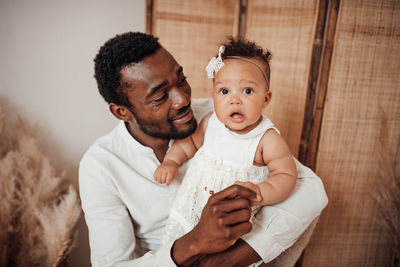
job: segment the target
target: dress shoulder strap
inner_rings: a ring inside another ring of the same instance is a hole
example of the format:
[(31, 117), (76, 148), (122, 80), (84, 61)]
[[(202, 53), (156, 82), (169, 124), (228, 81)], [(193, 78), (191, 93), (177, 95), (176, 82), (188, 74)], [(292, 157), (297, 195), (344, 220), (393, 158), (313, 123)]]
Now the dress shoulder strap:
[(247, 134), (252, 140), (250, 144), (249, 145), (249, 164), (253, 164), (257, 148), (262, 138), (267, 131), (271, 129), (275, 130), (279, 135), (280, 133), (278, 129), (277, 129), (270, 119), (263, 115), (262, 121), (260, 123), (257, 127)]

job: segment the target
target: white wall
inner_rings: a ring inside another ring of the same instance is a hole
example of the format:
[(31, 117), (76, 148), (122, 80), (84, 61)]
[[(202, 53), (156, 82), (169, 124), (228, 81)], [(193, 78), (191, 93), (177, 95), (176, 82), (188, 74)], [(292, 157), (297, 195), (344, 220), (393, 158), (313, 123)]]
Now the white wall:
[[(93, 59), (101, 45), (108, 39), (118, 33), (129, 31), (145, 31), (145, 0), (119, 0), (115, 1), (103, 0), (68, 1), (56, 0), (0, 0), (0, 103), (8, 115), (17, 114), (39, 128), (40, 137), (45, 153), (51, 157), (58, 167), (62, 166), (75, 183), (77, 179), (77, 170), (79, 161), (88, 146), (98, 137), (109, 131), (117, 122), (109, 112), (106, 104), (98, 93), (93, 74)], [(87, 231), (81, 220), (79, 225), (80, 235), (79, 244), (70, 257), (70, 266), (89, 266)]]

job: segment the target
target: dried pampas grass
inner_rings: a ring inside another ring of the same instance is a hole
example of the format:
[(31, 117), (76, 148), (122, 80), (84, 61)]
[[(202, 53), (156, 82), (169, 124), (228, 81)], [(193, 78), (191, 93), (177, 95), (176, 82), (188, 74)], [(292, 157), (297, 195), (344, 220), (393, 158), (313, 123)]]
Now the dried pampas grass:
[(0, 223), (0, 266), (58, 266), (72, 248), (75, 233), (74, 228), (80, 215), (80, 205), (77, 193), (63, 173), (57, 173), (51, 165), (50, 161), (41, 151), (38, 141), (30, 127), (20, 119), (13, 123), (7, 122), (0, 106)]
[(372, 190), (372, 196), (375, 200), (378, 206), (379, 214), (375, 219), (384, 227), (388, 236), (393, 241), (394, 262), (400, 258), (400, 175), (399, 168), (400, 152), (399, 150), (400, 140), (396, 140), (397, 142), (391, 146), (389, 142), (390, 138), (387, 120), (387, 117), (382, 110), (381, 121), (382, 122), (378, 144), (378, 157), (379, 173), (380, 179)]

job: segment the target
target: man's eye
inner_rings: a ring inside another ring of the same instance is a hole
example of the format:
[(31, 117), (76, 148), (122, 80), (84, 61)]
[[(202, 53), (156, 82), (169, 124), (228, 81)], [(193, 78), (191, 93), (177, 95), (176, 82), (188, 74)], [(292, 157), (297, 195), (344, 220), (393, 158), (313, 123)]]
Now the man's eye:
[(244, 94), (248, 94), (248, 95), (253, 93), (253, 89), (251, 88), (245, 88), (243, 92)]
[(221, 88), (220, 93), (225, 95), (228, 94), (228, 90), (226, 89), (222, 89)]
[(157, 98), (153, 100), (154, 103), (158, 103), (161, 102), (166, 99), (167, 95), (168, 94), (165, 94), (161, 97)]

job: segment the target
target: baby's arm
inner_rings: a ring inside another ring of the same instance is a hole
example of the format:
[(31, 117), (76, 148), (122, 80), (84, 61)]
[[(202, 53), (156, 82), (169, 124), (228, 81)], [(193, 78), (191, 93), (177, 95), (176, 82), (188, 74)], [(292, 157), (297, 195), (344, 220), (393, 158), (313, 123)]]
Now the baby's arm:
[(205, 130), (208, 124), (208, 121), (211, 115), (211, 113), (203, 118), (194, 133), (188, 137), (183, 139), (177, 140), (173, 143), (170, 149), (164, 158), (163, 162), (157, 168), (154, 173), (154, 179), (160, 183), (165, 183), (163, 184), (169, 185), (176, 176), (178, 169), (186, 160), (190, 159), (203, 144)]
[(258, 164), (267, 165), (271, 176), (265, 181), (258, 184), (254, 184), (249, 182), (235, 182), (238, 184), (249, 188), (257, 192), (257, 199), (255, 200), (256, 204), (262, 206), (275, 204), (280, 202), (287, 198), (293, 190), (296, 184), (297, 176), (297, 169), (291, 153), (284, 139), (274, 130), (269, 130), (263, 136), (258, 146), (255, 158), (255, 163)]

